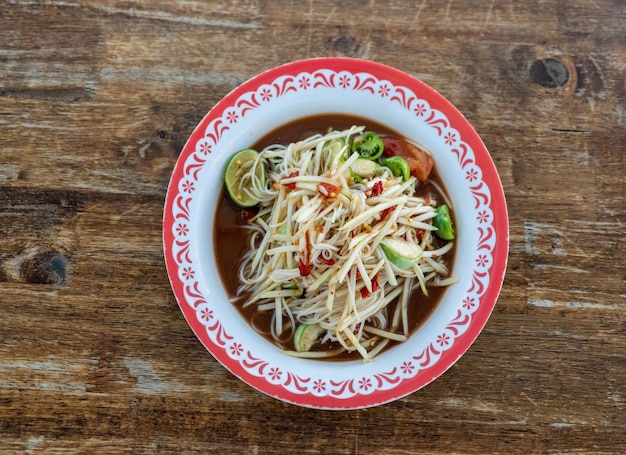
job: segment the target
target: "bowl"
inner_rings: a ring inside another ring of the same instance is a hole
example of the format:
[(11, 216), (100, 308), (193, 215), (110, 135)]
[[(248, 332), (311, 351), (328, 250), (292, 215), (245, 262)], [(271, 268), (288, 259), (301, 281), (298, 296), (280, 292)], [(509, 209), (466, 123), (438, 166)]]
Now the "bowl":
[[(461, 113), (439, 93), (414, 77), (397, 69), (370, 61), (346, 58), (320, 58), (297, 61), (268, 70), (240, 85), (215, 105), (194, 130), (180, 154), (172, 174), (165, 201), (163, 227), (164, 254), (171, 286), (184, 317), (204, 347), (231, 373), (259, 391), (283, 401), (311, 408), (342, 410), (370, 407), (390, 402), (417, 391), (444, 373), (463, 355), (482, 330), (494, 307), (503, 282), (508, 252), (508, 217), (502, 186), (494, 164), (482, 140)], [(230, 302), (221, 280), (213, 244), (213, 222), (223, 182), (223, 172), (229, 158), (235, 151), (246, 148), (270, 131), (297, 118), (326, 113), (348, 114), (368, 117), (423, 145), (432, 152), (436, 167), (455, 209), (457, 237), (453, 273), (460, 281), (446, 290), (440, 302), (428, 318), (408, 340), (382, 353), (371, 362), (354, 361), (334, 362), (295, 358), (282, 354), (279, 348), (254, 331)]]

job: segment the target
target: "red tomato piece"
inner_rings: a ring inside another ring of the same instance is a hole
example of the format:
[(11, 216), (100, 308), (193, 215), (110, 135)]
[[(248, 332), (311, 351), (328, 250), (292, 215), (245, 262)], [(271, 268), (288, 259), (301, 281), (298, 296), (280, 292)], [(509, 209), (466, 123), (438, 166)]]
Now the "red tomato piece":
[(426, 182), (434, 166), (434, 161), (430, 155), (412, 144), (396, 138), (383, 138), (384, 146), (384, 154), (391, 156), (400, 156), (406, 160), (410, 168), (412, 175), (422, 182)]

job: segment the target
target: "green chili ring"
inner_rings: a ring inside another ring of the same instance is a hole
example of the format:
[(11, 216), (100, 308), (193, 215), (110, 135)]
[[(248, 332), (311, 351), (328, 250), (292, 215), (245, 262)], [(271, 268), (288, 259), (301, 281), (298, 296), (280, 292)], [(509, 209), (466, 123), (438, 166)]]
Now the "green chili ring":
[(352, 153), (356, 152), (363, 158), (371, 160), (375, 160), (383, 154), (384, 144), (383, 142), (377, 134), (373, 132), (365, 132), (363, 135), (353, 141), (352, 146)]

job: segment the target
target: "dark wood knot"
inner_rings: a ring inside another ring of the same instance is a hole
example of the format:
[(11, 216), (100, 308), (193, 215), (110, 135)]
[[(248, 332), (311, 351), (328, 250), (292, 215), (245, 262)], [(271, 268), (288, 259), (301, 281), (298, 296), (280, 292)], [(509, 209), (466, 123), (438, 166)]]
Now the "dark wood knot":
[(42, 284), (62, 286), (67, 285), (68, 271), (68, 266), (69, 262), (66, 257), (59, 253), (54, 251), (49, 250), (38, 253), (31, 257), (25, 259), (21, 266), (20, 274), (22, 278), (26, 283), (37, 284)]
[(569, 79), (569, 72), (566, 66), (561, 62), (553, 58), (535, 59), (530, 68), (530, 74), (533, 80), (540, 85), (547, 88), (555, 88), (563, 86)]

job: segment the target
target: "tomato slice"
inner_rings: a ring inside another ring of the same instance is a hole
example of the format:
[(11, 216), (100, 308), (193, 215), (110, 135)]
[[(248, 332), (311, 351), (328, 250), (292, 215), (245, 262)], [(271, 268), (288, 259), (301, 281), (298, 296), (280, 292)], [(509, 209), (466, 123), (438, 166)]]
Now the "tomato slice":
[(387, 137), (383, 138), (385, 155), (390, 156), (398, 156), (404, 158), (408, 164), (410, 169), (410, 173), (422, 182), (426, 182), (434, 166), (434, 161), (428, 153), (411, 144), (400, 139)]

